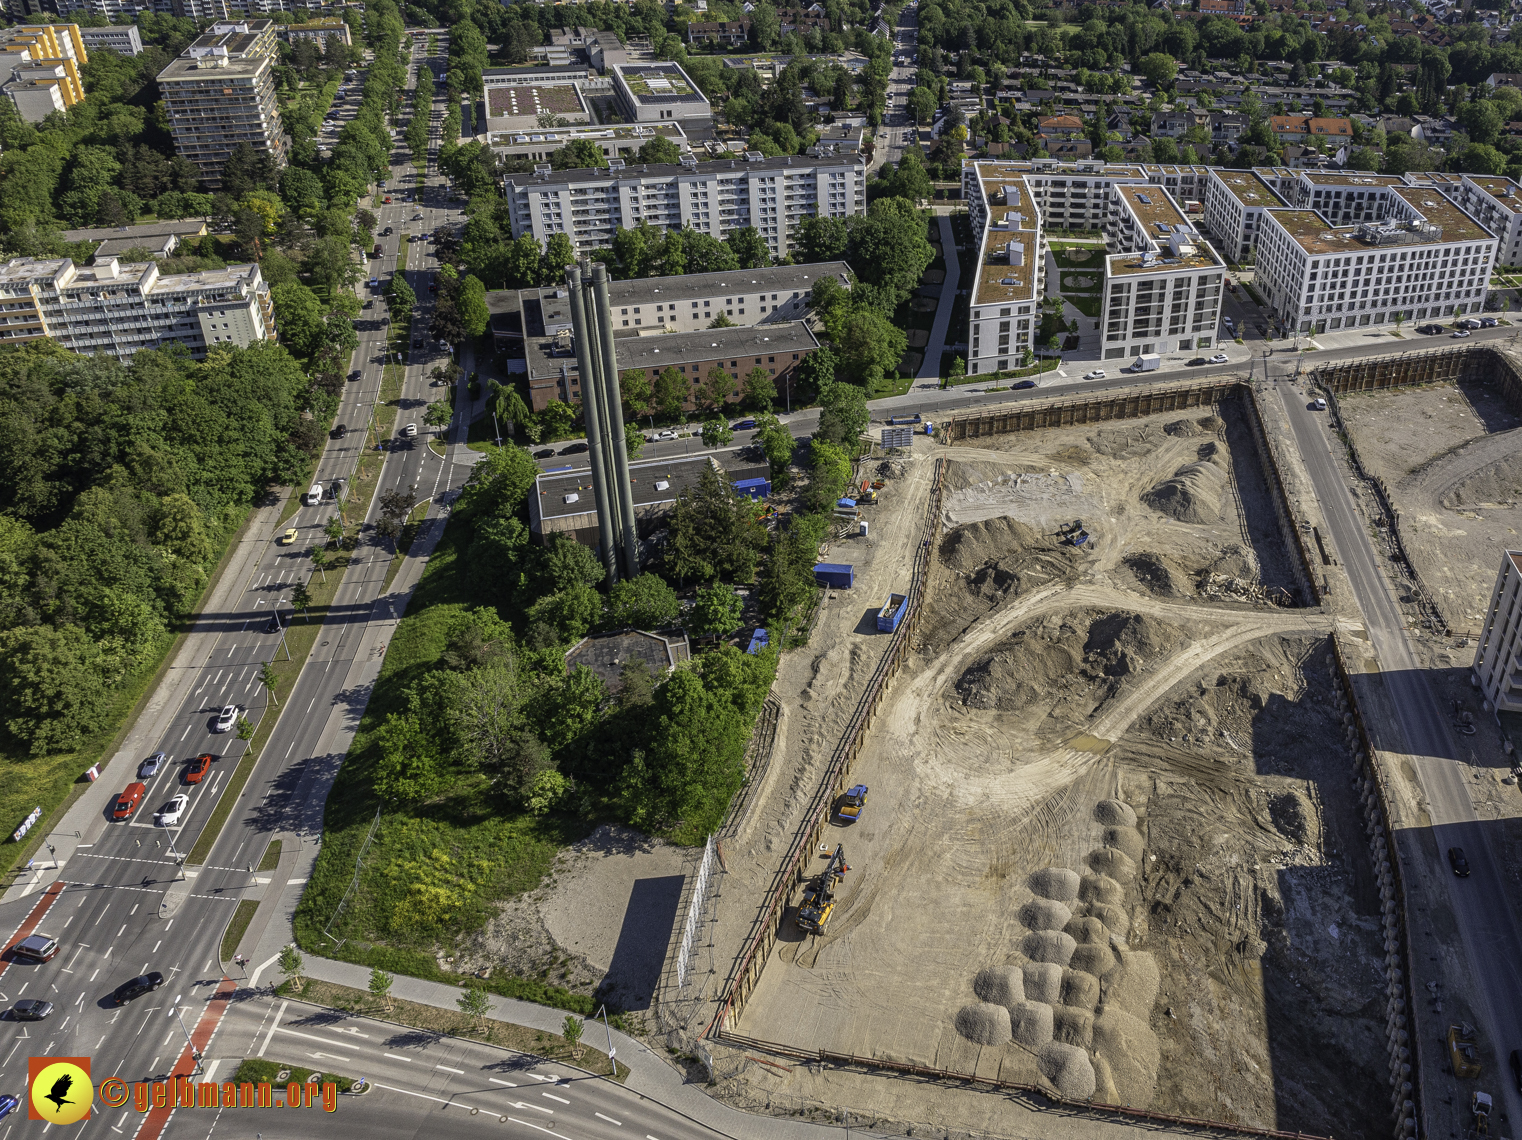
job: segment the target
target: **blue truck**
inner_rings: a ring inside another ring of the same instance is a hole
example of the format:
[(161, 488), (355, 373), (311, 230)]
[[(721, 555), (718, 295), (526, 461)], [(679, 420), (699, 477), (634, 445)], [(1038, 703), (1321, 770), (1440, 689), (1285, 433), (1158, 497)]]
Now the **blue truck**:
[(852, 587), (854, 580), (854, 566), (847, 564), (836, 564), (820, 562), (815, 564), (814, 571), (817, 584), (821, 586), (848, 589)]
[(884, 632), (892, 632), (897, 629), (907, 608), (907, 595), (892, 592), (888, 601), (881, 609), (877, 617), (877, 630)]

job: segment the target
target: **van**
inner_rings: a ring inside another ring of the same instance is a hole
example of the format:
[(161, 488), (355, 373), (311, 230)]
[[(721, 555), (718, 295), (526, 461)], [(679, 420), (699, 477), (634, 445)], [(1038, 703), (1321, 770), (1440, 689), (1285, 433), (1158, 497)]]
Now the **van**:
[(310, 487), (308, 492), (303, 497), (303, 505), (308, 506), (313, 506), (317, 505), (322, 501), (323, 495), (323, 487), (320, 482), (316, 482)]

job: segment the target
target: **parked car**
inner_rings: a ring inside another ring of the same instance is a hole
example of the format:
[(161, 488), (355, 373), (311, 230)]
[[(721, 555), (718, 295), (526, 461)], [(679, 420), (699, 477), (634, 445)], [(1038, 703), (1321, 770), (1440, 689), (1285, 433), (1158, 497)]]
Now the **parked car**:
[(1321, 411), (1326, 411), (1328, 406), (1326, 399), (1322, 397), (1317, 397), (1312, 401), (1311, 406), (1312, 410)]
[(1202, 366), (1208, 363), (1204, 357), (1196, 357), (1186, 361), (1186, 366)]
[(553, 448), (546, 448), (533, 453), (533, 457), (536, 459), (550, 458), (555, 456), (556, 452)]
[(665, 430), (657, 433), (655, 437), (656, 440), (673, 440), (678, 437), (676, 432), (669, 430)]
[(1096, 369), (1084, 374), (1083, 379), (1090, 380), (1105, 378), (1106, 372), (1102, 369)]
[(151, 992), (163, 985), (164, 979), (161, 973), (154, 971), (133, 978), (117, 987), (112, 993), (114, 1004), (121, 1005), (138, 997)]
[(1229, 359), (1225, 353), (1216, 353), (1209, 358), (1209, 362), (1212, 364), (1223, 364), (1228, 363)]
[(46, 934), (36, 933), (23, 939), (12, 947), (12, 956), (41, 964), (47, 962), (57, 955), (59, 948), (58, 940)]
[(53, 1011), (54, 1007), (53, 1003), (38, 999), (25, 999), (15, 1003), (10, 1010), (11, 1020), (18, 1021), (40, 1021), (46, 1019)]
[(147, 791), (143, 782), (133, 782), (129, 783), (113, 805), (112, 815), (115, 820), (124, 820), (129, 818)]
[(1026, 379), (1015, 382), (1012, 386), (1012, 390), (1020, 390), (1033, 389), (1037, 387), (1037, 382), (1032, 379)]
[(203, 754), (196, 757), (189, 762), (184, 773), (184, 780), (186, 784), (200, 783), (209, 770), (211, 764), (216, 757), (211, 754)]
[(1485, 317), (1480, 319), (1480, 326), (1485, 328), (1498, 327), (1499, 322), (1497, 318), (1491, 317)]
[(169, 827), (179, 824), (190, 803), (189, 795), (181, 792), (167, 802), (157, 815), (157, 820), (161, 826)]
[(138, 770), (139, 779), (147, 779), (157, 774), (163, 764), (167, 762), (168, 758), (166, 753), (162, 751), (157, 751), (141, 763)]
[(579, 454), (589, 450), (589, 445), (583, 441), (578, 443), (574, 443), (560, 450), (559, 455)]
[(237, 705), (229, 705), (223, 707), (216, 719), (212, 730), (217, 733), (223, 733), (231, 730), (236, 722), (238, 710)]
[(1470, 867), (1461, 848), (1457, 847), (1449, 847), (1447, 856), (1454, 874), (1458, 877), (1470, 877)]
[(756, 428), (756, 421), (752, 418), (747, 418), (736, 422), (731, 425), (731, 430), (735, 431), (746, 430), (752, 430)]

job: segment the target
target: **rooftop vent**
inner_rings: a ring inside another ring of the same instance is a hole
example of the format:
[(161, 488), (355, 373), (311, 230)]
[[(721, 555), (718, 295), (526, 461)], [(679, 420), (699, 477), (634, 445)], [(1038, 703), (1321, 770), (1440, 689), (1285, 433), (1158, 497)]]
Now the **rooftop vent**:
[(608, 159), (608, 170), (622, 170), (626, 168), (626, 164), (625, 160), (617, 158)]
[(579, 501), (579, 493), (575, 492), (571, 492), (563, 495), (563, 504), (571, 504)]
[(669, 481), (658, 479), (654, 485), (656, 490), (661, 491), (669, 489)]

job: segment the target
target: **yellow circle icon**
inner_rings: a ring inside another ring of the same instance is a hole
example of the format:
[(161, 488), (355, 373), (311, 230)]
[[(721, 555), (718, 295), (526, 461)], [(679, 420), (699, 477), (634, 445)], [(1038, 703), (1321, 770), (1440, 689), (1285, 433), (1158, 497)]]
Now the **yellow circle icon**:
[(76, 1123), (83, 1119), (90, 1110), (94, 1095), (94, 1088), (90, 1078), (81, 1067), (71, 1062), (59, 1061), (41, 1069), (31, 1086), (31, 1105), (42, 1118), (54, 1124), (67, 1125)]

